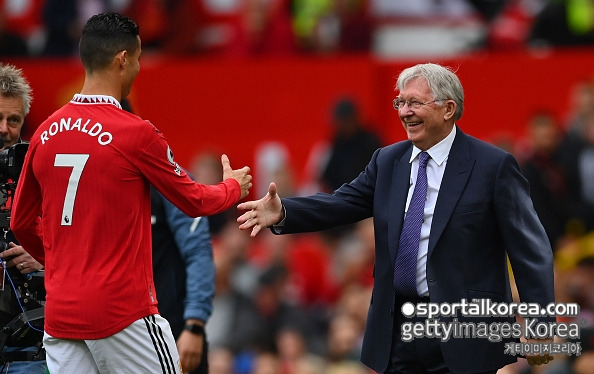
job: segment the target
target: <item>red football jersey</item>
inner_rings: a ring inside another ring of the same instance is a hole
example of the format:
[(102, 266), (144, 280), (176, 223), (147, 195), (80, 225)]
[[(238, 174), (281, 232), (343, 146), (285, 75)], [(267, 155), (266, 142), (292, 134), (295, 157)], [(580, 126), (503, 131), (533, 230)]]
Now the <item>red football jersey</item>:
[(10, 226), (20, 243), (28, 252), (45, 265), (46, 302), (45, 307), (45, 331), (56, 338), (97, 339), (113, 335), (141, 317), (157, 313), (157, 300), (154, 291), (152, 268), (150, 184), (154, 185), (164, 196), (190, 216), (211, 215), (229, 208), (240, 199), (240, 185), (232, 178), (214, 186), (196, 184), (175, 161), (165, 138), (153, 125), (137, 116), (123, 110), (114, 97), (75, 95), (74, 99), (53, 114), (39, 126), (31, 140), (15, 195)]

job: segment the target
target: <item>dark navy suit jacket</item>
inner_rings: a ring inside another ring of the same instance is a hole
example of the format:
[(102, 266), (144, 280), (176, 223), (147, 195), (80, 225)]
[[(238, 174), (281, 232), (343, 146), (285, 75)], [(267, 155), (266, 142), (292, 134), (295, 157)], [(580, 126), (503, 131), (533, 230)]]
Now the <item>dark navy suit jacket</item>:
[[(458, 128), (449, 156), (437, 199), (430, 235), (426, 273), (431, 303), (458, 303), (462, 300), (483, 299), (508, 303), (512, 301), (507, 262), (509, 258), (522, 302), (534, 302), (544, 305), (554, 302), (553, 257), (550, 244), (531, 202), (528, 185), (512, 155), (496, 147), (465, 134)], [(282, 198), (286, 212), (284, 226), (276, 232), (282, 234), (320, 230), (373, 217), (375, 230), (375, 256), (374, 284), (363, 343), (361, 358), (363, 363), (378, 372), (386, 371), (389, 360), (393, 332), (400, 334), (400, 327), (393, 324), (397, 296), (393, 284), (393, 271), (409, 186), (412, 145), (411, 141), (403, 141), (377, 150), (363, 172), (351, 182), (342, 186), (332, 194), (319, 193), (308, 197)], [(452, 338), (441, 344), (444, 359), (450, 371), (463, 373), (491, 371), (515, 361), (515, 357), (504, 354), (504, 341), (494, 343), (484, 338), (474, 339)], [(458, 317), (458, 322), (514, 322), (514, 317), (500, 318)], [(453, 318), (443, 317), (440, 321), (449, 321)]]

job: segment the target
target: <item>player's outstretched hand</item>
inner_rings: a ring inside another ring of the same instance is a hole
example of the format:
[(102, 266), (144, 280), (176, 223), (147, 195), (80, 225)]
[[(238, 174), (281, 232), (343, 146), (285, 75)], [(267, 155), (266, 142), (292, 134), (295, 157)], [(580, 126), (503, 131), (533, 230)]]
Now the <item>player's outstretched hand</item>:
[(249, 174), (251, 169), (247, 166), (240, 169), (233, 170), (230, 165), (229, 157), (224, 153), (221, 157), (221, 159), (223, 170), (223, 180), (230, 178), (237, 180), (241, 188), (241, 199), (248, 195), (249, 191), (252, 186), (251, 179), (252, 181), (252, 176)]
[(277, 224), (284, 218), (284, 213), (280, 197), (277, 194), (276, 186), (273, 181), (269, 186), (268, 193), (262, 198), (258, 200), (245, 202), (238, 205), (239, 210), (249, 210), (236, 219), (240, 224), (239, 228), (242, 230), (253, 228), (250, 235), (254, 238), (261, 229)]

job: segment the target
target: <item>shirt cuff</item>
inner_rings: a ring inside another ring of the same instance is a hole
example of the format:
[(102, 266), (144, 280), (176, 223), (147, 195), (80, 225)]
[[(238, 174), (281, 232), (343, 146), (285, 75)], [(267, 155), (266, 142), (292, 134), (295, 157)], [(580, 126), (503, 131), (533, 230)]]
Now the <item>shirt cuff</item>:
[(286, 210), (284, 206), (283, 204), (282, 209), (283, 207), (284, 217), (278, 224), (272, 225), (272, 231), (277, 234), (281, 232), (284, 227), (286, 219)]

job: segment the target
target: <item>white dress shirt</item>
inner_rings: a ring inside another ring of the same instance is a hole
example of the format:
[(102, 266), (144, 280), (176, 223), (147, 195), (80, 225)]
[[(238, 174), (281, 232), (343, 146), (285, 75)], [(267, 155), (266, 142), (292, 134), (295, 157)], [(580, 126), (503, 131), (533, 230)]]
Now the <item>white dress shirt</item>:
[[(426, 276), (426, 267), (429, 239), (430, 231), (435, 207), (441, 183), (447, 162), (448, 156), (456, 134), (456, 127), (455, 125), (448, 136), (426, 151), (430, 156), (427, 166), (427, 182), (428, 184), (426, 201), (424, 209), (423, 221), (421, 229), (420, 243), (417, 258), (417, 291), (420, 296), (428, 296), (428, 288)], [(421, 150), (415, 146), (413, 146), (410, 162), (412, 163), (411, 168), (410, 182), (406, 206), (407, 211), (416, 183), (419, 165), (419, 160), (418, 156)]]

